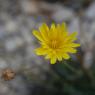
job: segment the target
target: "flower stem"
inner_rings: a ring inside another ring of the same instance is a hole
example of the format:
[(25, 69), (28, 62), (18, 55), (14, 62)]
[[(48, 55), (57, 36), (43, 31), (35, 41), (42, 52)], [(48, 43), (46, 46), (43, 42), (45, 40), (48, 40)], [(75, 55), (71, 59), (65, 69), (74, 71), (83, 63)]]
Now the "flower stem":
[(73, 72), (79, 75), (81, 74), (81, 71), (78, 71), (67, 63), (68, 62), (64, 62), (64, 65), (68, 68)]

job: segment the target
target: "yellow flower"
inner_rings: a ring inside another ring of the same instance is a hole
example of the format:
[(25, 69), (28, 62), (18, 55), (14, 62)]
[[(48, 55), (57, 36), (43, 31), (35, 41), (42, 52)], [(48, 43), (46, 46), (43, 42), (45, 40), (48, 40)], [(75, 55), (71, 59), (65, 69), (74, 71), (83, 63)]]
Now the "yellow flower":
[(41, 46), (42, 47), (40, 47), (35, 50), (37, 55), (44, 55), (45, 57), (45, 59), (50, 59), (50, 63), (52, 64), (55, 64), (57, 60), (58, 61), (62, 61), (63, 59), (67, 59), (66, 60), (70, 58), (69, 54), (71, 53), (75, 53), (78, 51), (75, 48), (80, 46), (81, 45), (73, 42), (77, 39), (76, 35), (77, 37), (77, 32), (73, 32), (72, 34), (69, 33), (66, 27), (65, 23), (60, 24), (62, 25), (59, 24), (55, 25), (56, 24), (52, 24), (50, 28), (45, 24), (41, 24), (43, 25), (39, 27), (39, 31), (35, 30), (33, 31), (33, 35), (38, 39)]

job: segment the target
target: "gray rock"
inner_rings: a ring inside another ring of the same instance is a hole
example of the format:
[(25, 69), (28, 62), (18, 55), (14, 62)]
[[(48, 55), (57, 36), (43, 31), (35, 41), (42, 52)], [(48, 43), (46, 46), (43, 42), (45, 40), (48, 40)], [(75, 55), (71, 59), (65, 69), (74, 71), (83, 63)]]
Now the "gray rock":
[(92, 3), (85, 12), (85, 16), (88, 18), (93, 19), (95, 19), (95, 9), (94, 11), (95, 7), (95, 2), (92, 2)]
[(56, 22), (69, 21), (74, 17), (74, 13), (73, 10), (67, 9), (69, 8), (62, 7), (58, 7), (58, 9), (53, 13), (52, 17)]
[(0, 59), (0, 69), (4, 69), (4, 68), (8, 67), (8, 65), (6, 61), (7, 60), (5, 60), (1, 58)]

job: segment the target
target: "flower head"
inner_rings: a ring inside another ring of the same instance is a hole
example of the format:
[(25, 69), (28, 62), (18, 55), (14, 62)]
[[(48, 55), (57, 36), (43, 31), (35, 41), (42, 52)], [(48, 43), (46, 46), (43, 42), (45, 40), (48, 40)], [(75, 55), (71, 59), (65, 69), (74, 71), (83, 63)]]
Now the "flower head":
[(81, 45), (73, 42), (77, 39), (76, 35), (77, 37), (77, 32), (74, 32), (70, 34), (67, 29), (65, 23), (60, 24), (62, 25), (59, 24), (55, 25), (56, 24), (52, 24), (50, 28), (45, 24), (41, 24), (43, 25), (39, 27), (39, 31), (35, 30), (33, 32), (34, 36), (38, 39), (41, 46), (35, 50), (37, 55), (44, 55), (45, 57), (45, 59), (50, 59), (50, 63), (53, 64), (55, 64), (57, 60), (60, 61), (62, 61), (64, 59), (68, 59), (70, 58), (69, 54), (71, 53), (75, 53), (77, 52), (76, 47), (78, 47)]

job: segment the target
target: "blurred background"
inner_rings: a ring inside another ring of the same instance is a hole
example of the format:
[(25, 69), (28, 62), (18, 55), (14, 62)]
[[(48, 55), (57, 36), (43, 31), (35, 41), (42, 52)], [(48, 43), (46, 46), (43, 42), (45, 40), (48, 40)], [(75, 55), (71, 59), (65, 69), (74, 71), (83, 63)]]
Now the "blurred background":
[[(94, 59), (95, 51), (94, 52), (95, 45), (95, 0), (0, 0), (0, 95), (95, 95), (95, 61)], [(67, 25), (70, 32), (77, 31), (78, 33), (78, 38), (77, 42), (81, 44), (81, 48), (78, 48), (78, 53), (75, 55), (71, 55), (72, 58), (67, 62), (70, 66), (70, 67), (63, 65), (65, 64), (60, 64), (50, 65), (49, 62), (42, 57), (36, 56), (34, 52), (34, 49), (38, 47), (38, 43), (34, 36), (33, 38), (32, 31), (34, 29), (38, 29), (39, 26), (44, 22), (50, 25), (52, 22), (61, 24), (64, 20), (65, 21)]]

